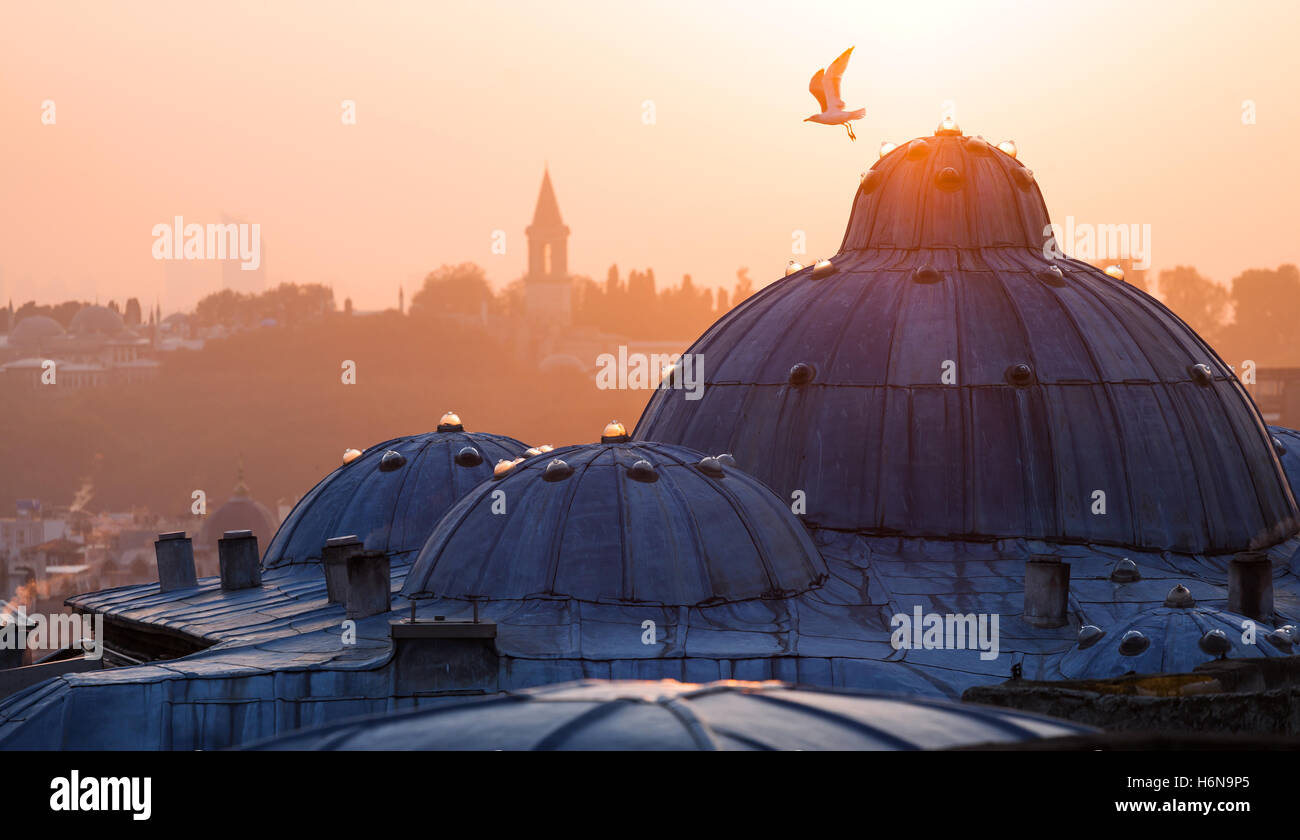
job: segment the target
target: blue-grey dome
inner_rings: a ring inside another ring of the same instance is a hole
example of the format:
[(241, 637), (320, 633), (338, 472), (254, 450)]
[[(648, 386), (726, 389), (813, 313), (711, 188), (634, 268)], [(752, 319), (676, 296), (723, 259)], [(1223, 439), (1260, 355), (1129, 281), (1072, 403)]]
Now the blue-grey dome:
[(1005, 709), (871, 692), (814, 690), (777, 682), (728, 681), (701, 685), (672, 681), (591, 681), (519, 691), (500, 698), (471, 700), (398, 714), (377, 716), (294, 733), (256, 745), (252, 749), (299, 750), (893, 750), (938, 749), (1086, 734), (1097, 730), (1065, 721)]
[(70, 322), (68, 332), (74, 336), (87, 337), (96, 335), (108, 337), (122, 336), (129, 333), (122, 316), (117, 312), (107, 307), (98, 305), (87, 305), (78, 311)]
[[(1293, 655), (1288, 633), (1275, 634), (1272, 626), (1216, 607), (1192, 603), (1188, 606), (1156, 606), (1109, 627), (1086, 627), (1081, 630), (1079, 642), (1061, 659), (1060, 670), (1065, 679), (1105, 679), (1133, 672), (1140, 674), (1189, 674), (1199, 665), (1224, 656), (1234, 659)], [(1207, 632), (1219, 637), (1208, 639)]]
[(439, 522), (406, 579), (404, 595), (505, 600), (557, 595), (584, 601), (687, 605), (783, 596), (811, 589), (823, 580), (826, 566), (795, 515), (761, 483), (727, 463), (684, 448), (650, 443), (612, 442), (560, 448), (528, 459), (472, 491)]
[(1285, 474), (1292, 488), (1293, 494), (1300, 493), (1300, 431), (1278, 426), (1269, 426), (1268, 431), (1270, 438)]
[(13, 347), (23, 350), (36, 349), (46, 342), (64, 335), (66, 330), (54, 319), (48, 316), (40, 315), (28, 315), (18, 322), (8, 337), (8, 343)]
[(915, 140), (885, 156), (862, 181), (840, 253), (826, 265), (804, 269), (768, 286), (721, 318), (688, 351), (703, 360), (704, 397), (663, 386), (655, 392), (633, 436), (712, 452), (729, 451), (782, 498), (805, 491), (809, 526), (871, 534), (947, 538), (1027, 538), (1203, 553), (1228, 553), (1275, 544), (1296, 531), (1298, 510), (1261, 418), (1232, 371), (1192, 329), (1151, 296), (1081, 261), (1044, 256), (1047, 216), (1037, 184), (1022, 163), (978, 138), (945, 135)]
[(397, 554), (419, 551), (440, 517), (468, 491), (491, 476), (494, 463), (502, 459), (512, 459), (523, 454), (527, 445), (507, 436), (467, 432), (457, 429), (397, 438), (372, 446), (329, 474), (301, 499), (283, 523), (264, 555), (263, 565), (268, 568), (294, 563), (319, 562), (325, 541), (335, 536), (357, 535), (369, 549)]

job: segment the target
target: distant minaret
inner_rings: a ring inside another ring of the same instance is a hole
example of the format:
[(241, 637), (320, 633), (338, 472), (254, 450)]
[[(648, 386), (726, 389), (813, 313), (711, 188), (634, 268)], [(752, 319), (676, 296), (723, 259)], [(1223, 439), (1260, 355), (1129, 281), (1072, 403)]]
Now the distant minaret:
[(399, 314), (404, 314), (404, 288), (399, 284)]
[(563, 222), (547, 168), (544, 175), (532, 223), (526, 230), (529, 246), (528, 272), (525, 278), (526, 306), (528, 317), (556, 326), (568, 326), (571, 320), (571, 281), (567, 265), (567, 240), (570, 230)]
[(250, 494), (245, 481), (243, 457), (241, 452), (238, 458), (237, 465), (237, 478), (233, 493), (235, 497), (247, 498)]

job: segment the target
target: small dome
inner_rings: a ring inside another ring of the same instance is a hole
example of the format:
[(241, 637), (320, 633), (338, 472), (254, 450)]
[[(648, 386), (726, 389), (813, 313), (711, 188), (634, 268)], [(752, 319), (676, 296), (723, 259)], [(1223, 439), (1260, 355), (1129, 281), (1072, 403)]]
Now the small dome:
[(1282, 467), (1294, 494), (1300, 497), (1300, 431), (1278, 426), (1271, 426), (1267, 429), (1273, 448), (1281, 463)]
[(703, 685), (674, 681), (587, 681), (517, 691), (502, 698), (461, 701), (399, 715), (376, 716), (299, 732), (257, 744), (253, 749), (292, 750), (344, 749), (395, 750), (892, 750), (940, 749), (996, 743), (1009, 743), (1092, 733), (1094, 729), (1073, 723), (1001, 708), (849, 690), (823, 691), (776, 682), (723, 681)]
[(25, 348), (36, 348), (49, 339), (63, 335), (65, 331), (57, 321), (50, 317), (42, 315), (30, 315), (19, 321), (9, 335), (8, 339), (11, 346)]
[(684, 448), (648, 443), (607, 443), (559, 448), (527, 459), (467, 495), (437, 525), (406, 580), (405, 595), (506, 600), (556, 595), (587, 601), (689, 605), (782, 596), (815, 588), (824, 579), (826, 567), (795, 515), (759, 481), (731, 467), (714, 476), (701, 469), (702, 454)]
[(1116, 625), (1100, 627), (1101, 635), (1081, 633), (1079, 643), (1062, 658), (1060, 669), (1064, 679), (1104, 679), (1135, 672), (1141, 674), (1167, 673), (1189, 674), (1199, 665), (1217, 658), (1222, 651), (1207, 642), (1227, 643), (1226, 654), (1229, 658), (1245, 658), (1293, 655), (1290, 647), (1279, 645), (1271, 635), (1273, 628), (1264, 622), (1254, 622), (1256, 638), (1253, 644), (1242, 642), (1242, 635), (1249, 618), (1195, 602), (1185, 606), (1159, 606), (1144, 611)]
[(553, 354), (542, 359), (538, 366), (539, 371), (544, 374), (569, 373), (584, 375), (588, 374), (588, 366), (576, 357), (568, 354)]
[(996, 150), (981, 138), (947, 133), (911, 141), (878, 161), (863, 180), (851, 216), (840, 253), (867, 248), (968, 248), (1019, 246), (1041, 250), (1048, 236), (1043, 233), (1050, 221), (1043, 198), (1028, 169), (1011, 156)]
[(69, 333), (78, 337), (100, 336), (107, 337), (115, 337), (129, 332), (121, 315), (105, 306), (90, 305), (82, 308), (73, 318), (69, 326)]
[[(374, 445), (330, 473), (300, 500), (285, 520), (265, 554), (265, 567), (320, 561), (323, 544), (332, 537), (355, 535), (370, 549), (399, 554), (418, 551), (441, 516), (469, 490), (490, 477), (496, 460), (514, 458), (525, 449), (525, 444), (506, 436), (458, 431), (433, 432), (390, 440)], [(465, 449), (474, 449), (479, 455), (477, 460)]]
[(1020, 161), (976, 138), (941, 135), (919, 138), (883, 157), (863, 180), (833, 273), (802, 271), (773, 282), (717, 321), (687, 352), (707, 360), (703, 397), (670, 387), (655, 390), (633, 436), (713, 452), (730, 451), (782, 498), (804, 491), (808, 526), (871, 534), (957, 539), (1023, 538), (1214, 554), (1268, 547), (1295, 533), (1300, 512), (1255, 408), (1231, 370), (1189, 326), (1151, 296), (1081, 261), (1044, 254), (1048, 216), (1037, 186)]
[(237, 490), (235, 494), (205, 518), (195, 541), (195, 547), (217, 553), (218, 542), (226, 531), (251, 530), (258, 541), (258, 545), (263, 551), (276, 532), (276, 517), (266, 506)]

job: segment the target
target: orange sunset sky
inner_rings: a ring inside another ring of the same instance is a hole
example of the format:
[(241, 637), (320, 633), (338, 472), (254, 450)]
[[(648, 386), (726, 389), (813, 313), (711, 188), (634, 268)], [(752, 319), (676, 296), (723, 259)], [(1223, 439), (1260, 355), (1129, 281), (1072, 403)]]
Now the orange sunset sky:
[[(878, 145), (932, 132), (948, 99), (966, 133), (1018, 141), (1021, 159), (1034, 170), (1056, 222), (1151, 224), (1153, 269), (1189, 263), (1220, 283), (1244, 269), (1300, 261), (1297, 160), (1300, 5), (1294, 2), (828, 2), (357, 2), (3, 2), (0, 8), (0, 106), (5, 138), (0, 153), (0, 295), (16, 300), (159, 298), (168, 312), (217, 288), (180, 287), (151, 256), (152, 226), (182, 214), (188, 222), (219, 222), (224, 214), (261, 225), (268, 282), (327, 282), (362, 309), (395, 305), (399, 283), (410, 295), (424, 273), (444, 262), (478, 261), (498, 288), (524, 272), (524, 235), (546, 161), (571, 235), (570, 270), (602, 279), (608, 265), (654, 268), (662, 286), (690, 273), (699, 284), (731, 286), (741, 265), (761, 284), (781, 275), (795, 230), (807, 231), (808, 258), (832, 255), (838, 248), (860, 172), (876, 162)], [(857, 46), (843, 85), (847, 104), (868, 109), (851, 144), (842, 129), (801, 122), (815, 110), (807, 79), (849, 45)], [(357, 125), (340, 120), (344, 99), (356, 101)], [(1257, 124), (1242, 124), (1243, 99), (1256, 102)], [(495, 229), (507, 231), (505, 255), (491, 253)], [(41, 124), (43, 101), (55, 102), (56, 124)], [(642, 122), (645, 101), (654, 102), (655, 123)]]

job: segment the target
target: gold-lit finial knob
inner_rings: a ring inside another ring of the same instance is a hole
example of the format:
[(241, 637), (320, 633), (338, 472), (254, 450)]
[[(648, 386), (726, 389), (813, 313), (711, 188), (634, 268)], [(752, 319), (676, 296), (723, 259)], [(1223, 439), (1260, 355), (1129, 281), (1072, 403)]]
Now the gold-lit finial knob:
[(353, 448), (347, 448), (343, 455), (343, 464), (348, 464), (360, 457), (362, 453), (360, 450)]
[(785, 270), (785, 277), (804, 269), (803, 265), (793, 260), (789, 260)]
[(606, 425), (602, 434), (602, 438), (623, 438), (627, 437), (627, 433), (623, 424), (615, 420)]
[(1121, 267), (1115, 263), (1106, 267), (1104, 270), (1106, 274), (1115, 279), (1123, 281), (1125, 278), (1125, 273)]
[(1004, 140), (997, 145), (998, 149), (1013, 158), (1016, 158), (1018, 154), (1018, 150), (1015, 142), (1011, 140)]
[(879, 157), (883, 158), (895, 149), (897, 148), (897, 144), (889, 141), (881, 141), (879, 152)]
[(955, 120), (952, 116), (944, 116), (939, 125), (934, 132), (936, 136), (949, 135), (958, 136), (962, 135), (962, 131)]

